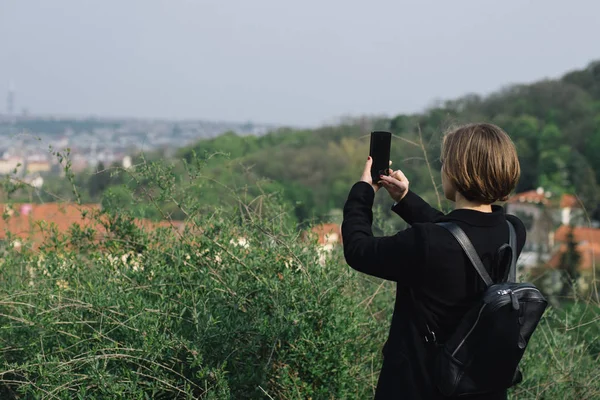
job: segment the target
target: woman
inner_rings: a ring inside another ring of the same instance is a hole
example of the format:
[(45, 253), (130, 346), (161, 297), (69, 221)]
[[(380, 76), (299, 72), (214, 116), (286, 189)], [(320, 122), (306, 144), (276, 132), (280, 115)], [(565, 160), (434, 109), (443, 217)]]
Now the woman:
[[(375, 399), (442, 399), (431, 378), (432, 361), (436, 350), (426, 342), (420, 321), (424, 321), (435, 333), (437, 342), (442, 344), (485, 287), (459, 244), (449, 231), (434, 223), (448, 221), (456, 223), (469, 237), (493, 280), (498, 280), (507, 272), (499, 267), (498, 249), (510, 238), (506, 218), (514, 225), (517, 237), (517, 257), (525, 244), (526, 232), (523, 224), (516, 216), (506, 215), (502, 207), (492, 203), (506, 200), (517, 184), (520, 174), (520, 167), (515, 147), (508, 135), (500, 128), (491, 124), (470, 124), (456, 129), (445, 135), (441, 153), (443, 191), (446, 198), (455, 203), (455, 210), (445, 215), (432, 207), (409, 189), (409, 182), (402, 172), (390, 170), (390, 176), (382, 176), (379, 182), (373, 184), (370, 172), (372, 160), (368, 159), (361, 179), (352, 187), (345, 205), (342, 229), (344, 252), (347, 263), (356, 270), (377, 277), (397, 282), (396, 300), (388, 339), (383, 348), (383, 364), (376, 391)], [(372, 231), (372, 207), (375, 195), (381, 187), (385, 188), (395, 202), (392, 209), (409, 224), (410, 228), (388, 237), (374, 237)], [(475, 399), (507, 399), (506, 389), (483, 396), (462, 398)]]

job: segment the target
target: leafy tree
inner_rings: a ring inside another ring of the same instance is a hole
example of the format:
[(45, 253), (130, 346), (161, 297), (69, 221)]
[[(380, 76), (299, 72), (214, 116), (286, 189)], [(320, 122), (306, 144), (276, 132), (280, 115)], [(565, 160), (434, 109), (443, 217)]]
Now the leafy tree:
[(573, 151), (570, 156), (568, 166), (569, 180), (573, 188), (573, 192), (578, 195), (589, 214), (593, 213), (600, 203), (600, 188), (594, 171), (590, 165), (590, 162), (582, 155), (579, 152)]
[(115, 186), (104, 192), (101, 203), (104, 210), (108, 212), (114, 213), (118, 213), (122, 212), (126, 210), (130, 210), (133, 203), (134, 199), (130, 190), (125, 187), (121, 186)]
[(104, 166), (103, 162), (99, 162), (97, 168), (97, 172), (91, 175), (88, 185), (88, 190), (91, 197), (95, 199), (104, 192), (110, 183), (110, 173)]
[(595, 129), (588, 136), (585, 143), (585, 148), (583, 153), (587, 158), (596, 175), (596, 179), (600, 181), (600, 113), (595, 118)]
[(567, 236), (566, 251), (561, 254), (559, 268), (563, 272), (564, 276), (563, 285), (561, 291), (561, 296), (565, 297), (571, 295), (575, 295), (574, 283), (577, 279), (578, 275), (578, 268), (581, 257), (577, 249), (577, 244), (573, 232), (573, 226), (571, 226), (568, 232)]

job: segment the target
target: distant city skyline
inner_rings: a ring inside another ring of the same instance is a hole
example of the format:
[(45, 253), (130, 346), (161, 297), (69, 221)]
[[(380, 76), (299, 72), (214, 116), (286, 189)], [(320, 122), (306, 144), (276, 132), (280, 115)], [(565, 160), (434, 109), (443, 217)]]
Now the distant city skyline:
[[(29, 115), (31, 110), (25, 105), (18, 105), (16, 102), (16, 91), (13, 81), (9, 81), (7, 92), (6, 113), (0, 112), (0, 117), (3, 114), (7, 116), (28, 116), (34, 118), (61, 118), (86, 119), (93, 118), (111, 120), (121, 120), (136, 119), (145, 120), (184, 121), (205, 121), (229, 123), (243, 123), (266, 124), (274, 126), (310, 126), (310, 124), (294, 124), (276, 123), (272, 121), (238, 120), (228, 120), (211, 118), (189, 117), (182, 116), (176, 117), (165, 117), (158, 115), (152, 115), (100, 114), (96, 112), (88, 113), (41, 112), (33, 112)], [(395, 113), (366, 113), (344, 114), (336, 115), (325, 119), (313, 127), (348, 117), (355, 117), (384, 115), (390, 117), (404, 113), (408, 114), (424, 112), (429, 106), (440, 100), (451, 100), (472, 93), (485, 97), (507, 86), (514, 84), (528, 84), (547, 79), (559, 79), (565, 74), (575, 70), (581, 70), (588, 66), (591, 62), (600, 61), (600, 52), (598, 58), (589, 60), (586, 64), (573, 67), (558, 73), (554, 76), (545, 76), (528, 81), (515, 81), (500, 86), (487, 92), (465, 92), (457, 96), (444, 98), (436, 97), (432, 98), (429, 103), (421, 108), (408, 111), (399, 111)]]
[[(590, 0), (568, 3), (558, 0), (540, 2), (513, 0), (496, 3), (467, 0), (456, 2), (423, 1), (417, 3), (377, 0), (366, 2), (339, 0), (284, 3), (274, 0), (169, 2), (149, 0), (86, 2), (74, 0), (0, 1), (0, 91), (5, 101), (0, 110), (18, 115), (25, 109), (32, 114), (180, 120), (246, 121), (312, 127), (344, 116), (381, 115), (420, 112), (438, 99), (452, 99), (470, 93), (486, 95), (514, 83), (528, 83), (546, 78), (557, 78), (569, 71), (586, 67), (592, 61), (600, 58), (598, 48), (600, 3)], [(10, 102), (8, 92), (9, 80), (16, 86)]]
[(14, 114), (15, 98), (15, 92), (14, 85), (12, 81), (9, 81), (7, 93), (6, 108), (6, 114), (10, 116)]

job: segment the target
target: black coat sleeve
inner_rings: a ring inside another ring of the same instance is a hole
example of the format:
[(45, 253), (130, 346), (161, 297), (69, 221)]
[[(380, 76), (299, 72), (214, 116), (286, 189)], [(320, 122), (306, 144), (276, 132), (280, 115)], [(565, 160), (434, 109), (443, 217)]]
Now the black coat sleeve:
[(445, 215), (442, 212), (430, 206), (428, 203), (415, 193), (409, 190), (409, 191), (402, 200), (393, 206), (392, 210), (409, 224), (412, 225), (415, 223), (434, 222)]
[(415, 285), (424, 273), (423, 269), (426, 264), (425, 256), (426, 231), (422, 225), (413, 226), (392, 236), (380, 237), (374, 237), (372, 231), (372, 207), (375, 193), (369, 183), (359, 182), (352, 187), (344, 208), (344, 219), (342, 225), (342, 234), (345, 259), (349, 266), (358, 271), (384, 279), (398, 282), (400, 285), (411, 286)]

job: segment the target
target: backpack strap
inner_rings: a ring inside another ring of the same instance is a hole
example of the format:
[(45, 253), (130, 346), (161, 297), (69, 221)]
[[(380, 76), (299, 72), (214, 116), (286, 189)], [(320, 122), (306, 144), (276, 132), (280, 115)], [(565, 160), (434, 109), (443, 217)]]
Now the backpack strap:
[(436, 224), (443, 227), (446, 229), (454, 236), (461, 246), (479, 275), (488, 287), (494, 284), (492, 279), (486, 270), (482, 262), (473, 245), (463, 230), (456, 224), (449, 222), (444, 222)]
[[(476, 270), (482, 279), (488, 287), (494, 283), (493, 281), (487, 272), (480, 258), (471, 242), (465, 232), (456, 224), (449, 222), (441, 222), (435, 224), (445, 228), (454, 236), (465, 252)], [(436, 333), (432, 331), (420, 312), (416, 312), (415, 315), (418, 325), (424, 326), (426, 329), (420, 329), (426, 343), (435, 343), (437, 340)], [(413, 291), (410, 290), (411, 299), (415, 308), (421, 309), (421, 307), (415, 298)]]
[[(474, 267), (487, 286), (491, 286), (493, 283), (474, 247), (465, 232), (456, 224), (449, 222), (441, 222), (436, 224), (441, 226), (450, 231), (459, 243), (469, 258)], [(434, 331), (432, 331), (423, 317), (422, 308), (416, 300), (412, 289), (409, 289), (410, 295), (413, 305), (413, 310), (417, 311), (414, 314), (418, 326), (416, 330), (420, 331), (426, 343), (434, 343), (438, 341)], [(511, 258), (511, 263), (509, 271), (509, 276), (510, 282), (515, 282), (517, 253), (516, 250), (516, 233), (514, 227), (511, 222), (507, 220), (509, 231), (509, 244), (512, 253)]]
[(507, 223), (509, 228), (509, 244), (512, 253), (510, 269), (508, 277), (508, 282), (516, 282), (516, 265), (517, 259), (516, 236), (516, 232), (514, 227), (512, 223), (507, 219)]

